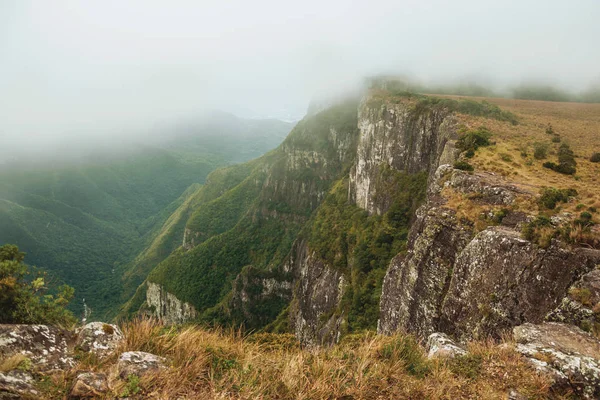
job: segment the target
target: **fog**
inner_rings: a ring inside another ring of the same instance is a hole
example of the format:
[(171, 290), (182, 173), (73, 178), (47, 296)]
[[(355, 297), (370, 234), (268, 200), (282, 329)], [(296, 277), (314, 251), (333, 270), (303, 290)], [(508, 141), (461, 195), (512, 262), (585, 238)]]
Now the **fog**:
[(217, 109), (252, 118), (271, 117), (295, 121), (303, 116), (311, 99), (344, 91), (357, 85), (363, 77), (375, 74), (401, 74), (417, 81), (438, 84), (450, 82), (474, 82), (498, 88), (529, 82), (548, 83), (577, 92), (600, 81), (600, 23), (600, 2), (596, 0), (553, 1), (409, 0), (374, 0), (361, 2), (312, 0), (290, 2), (281, 0), (124, 1), (0, 0), (0, 149), (14, 153), (14, 148), (51, 151), (53, 145), (77, 138), (90, 141), (138, 134), (166, 121), (188, 119), (205, 109)]

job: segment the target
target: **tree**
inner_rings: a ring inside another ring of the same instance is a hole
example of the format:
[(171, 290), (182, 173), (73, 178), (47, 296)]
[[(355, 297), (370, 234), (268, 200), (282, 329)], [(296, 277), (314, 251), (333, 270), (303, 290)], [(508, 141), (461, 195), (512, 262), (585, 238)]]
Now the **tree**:
[(30, 273), (24, 261), (25, 254), (19, 251), (18, 246), (7, 244), (0, 247), (0, 323), (49, 324), (67, 326), (74, 324), (76, 320), (72, 313), (65, 308), (74, 295), (74, 289), (68, 285), (63, 285), (53, 290), (47, 286), (44, 274), (39, 274), (32, 279), (28, 280)]

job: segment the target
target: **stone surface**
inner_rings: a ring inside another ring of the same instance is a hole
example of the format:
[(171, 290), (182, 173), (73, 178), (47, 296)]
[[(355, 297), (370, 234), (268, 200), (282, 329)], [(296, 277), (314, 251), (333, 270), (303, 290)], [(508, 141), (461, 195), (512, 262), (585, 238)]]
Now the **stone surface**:
[(109, 389), (107, 375), (100, 373), (86, 372), (82, 372), (78, 374), (70, 391), (69, 399), (92, 398), (95, 398), (107, 393)]
[(442, 107), (428, 107), (416, 108), (408, 102), (379, 104), (366, 97), (359, 106), (358, 123), (360, 134), (355, 165), (350, 174), (350, 200), (370, 213), (382, 213), (386, 211), (385, 193), (378, 193), (376, 182), (381, 166), (386, 165), (395, 170), (411, 173), (422, 172), (433, 174), (439, 165), (453, 162), (455, 157), (453, 141), (448, 140), (456, 137), (455, 121), (447, 109)]
[(16, 370), (5, 373), (0, 373), (0, 399), (35, 399), (39, 398), (39, 393), (33, 385), (33, 378), (29, 373)]
[(168, 292), (160, 285), (152, 282), (147, 283), (146, 299), (147, 305), (150, 309), (155, 317), (168, 324), (180, 324), (195, 318), (198, 315), (196, 309), (189, 303), (181, 301), (174, 295)]
[(162, 357), (149, 353), (138, 351), (129, 351), (121, 354), (117, 364), (119, 376), (124, 379), (131, 375), (141, 376), (149, 372), (157, 371), (161, 368), (165, 367), (166, 360)]
[(55, 327), (44, 325), (0, 325), (0, 358), (6, 358), (19, 353), (24, 355), (30, 359), (33, 365), (36, 370), (45, 371), (56, 369), (67, 369), (74, 365), (74, 361), (69, 352), (69, 348), (72, 347), (73, 338), (70, 332)]
[(558, 307), (553, 310), (546, 316), (546, 320), (551, 321), (573, 324), (578, 326), (585, 330), (591, 330), (600, 323), (600, 270), (596, 269), (586, 274), (585, 274), (569, 288), (568, 294), (562, 301)]
[(98, 322), (92, 322), (87, 324), (79, 330), (76, 345), (81, 350), (94, 353), (101, 357), (110, 355), (124, 338), (123, 334), (117, 325), (109, 324)]
[(447, 358), (453, 358), (459, 356), (467, 355), (467, 351), (463, 348), (455, 343), (449, 336), (443, 333), (437, 332), (430, 335), (427, 342), (428, 356), (430, 358), (442, 357)]
[(600, 398), (600, 341), (576, 327), (564, 324), (554, 323), (545, 323), (538, 325), (529, 323), (513, 328), (513, 334), (517, 344), (517, 351), (528, 357), (535, 366), (542, 371), (550, 373), (553, 377), (556, 385), (570, 385), (577, 395), (590, 399)]
[(336, 343), (339, 339), (341, 325), (344, 319), (344, 315), (337, 315), (333, 313), (340, 303), (345, 285), (343, 274), (339, 271), (327, 266), (310, 250), (305, 242), (301, 241), (294, 245), (290, 262), (295, 275), (297, 284), (294, 290), (294, 301), (290, 309), (290, 323), (299, 341), (305, 346), (328, 345)]

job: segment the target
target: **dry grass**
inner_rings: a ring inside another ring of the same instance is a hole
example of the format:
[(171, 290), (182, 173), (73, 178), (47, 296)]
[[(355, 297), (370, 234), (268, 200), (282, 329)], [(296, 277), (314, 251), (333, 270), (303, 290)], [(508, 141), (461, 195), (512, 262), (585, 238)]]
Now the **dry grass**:
[(22, 354), (16, 354), (0, 361), (0, 372), (7, 372), (18, 368), (29, 359), (26, 356)]
[[(167, 328), (152, 320), (143, 320), (124, 324), (123, 329), (127, 339), (117, 352), (138, 350), (152, 352), (170, 360), (168, 368), (133, 383), (138, 390), (137, 398), (176, 399), (385, 399), (449, 399), (468, 398), (505, 399), (509, 389), (515, 389), (529, 398), (564, 398), (558, 394), (550, 392), (548, 379), (537, 374), (523, 358), (514, 351), (511, 342), (501, 345), (491, 342), (476, 342), (469, 344), (470, 355), (453, 361), (428, 360), (422, 347), (412, 336), (399, 334), (393, 337), (378, 336), (374, 334), (352, 335), (333, 348), (307, 350), (300, 348), (290, 335), (262, 335), (246, 337), (235, 331), (206, 330), (199, 327)], [(122, 395), (132, 383), (121, 380), (116, 376), (116, 356), (102, 362), (87, 357), (71, 371), (54, 377), (51, 385), (46, 385), (46, 392), (56, 396), (67, 391), (78, 369), (106, 372), (110, 378), (111, 393), (106, 398)]]
[[(588, 160), (592, 154), (600, 151), (600, 104), (563, 103), (491, 98), (473, 98), (477, 100), (485, 100), (517, 115), (520, 123), (516, 125), (496, 120), (464, 115), (458, 117), (460, 123), (470, 130), (484, 125), (492, 131), (495, 145), (478, 149), (474, 158), (469, 161), (477, 171), (488, 171), (504, 177), (510, 182), (521, 186), (534, 193), (538, 193), (543, 187), (574, 188), (579, 192), (575, 201), (561, 205), (554, 211), (542, 210), (547, 214), (569, 212), (573, 220), (590, 207), (595, 207), (600, 211), (600, 163), (593, 163)], [(543, 161), (556, 161), (556, 152), (560, 143), (551, 143), (552, 135), (545, 133), (549, 123), (553, 128), (554, 132), (560, 135), (561, 141), (569, 144), (576, 155), (577, 171), (574, 176), (564, 175), (542, 167)], [(549, 149), (547, 159), (538, 160), (533, 157), (534, 143), (547, 143)], [(522, 203), (520, 208), (534, 214), (538, 207), (533, 201)], [(600, 223), (600, 214), (594, 213), (593, 219), (594, 223)], [(444, 96), (454, 98), (461, 96)], [(524, 158), (523, 152), (528, 153)]]

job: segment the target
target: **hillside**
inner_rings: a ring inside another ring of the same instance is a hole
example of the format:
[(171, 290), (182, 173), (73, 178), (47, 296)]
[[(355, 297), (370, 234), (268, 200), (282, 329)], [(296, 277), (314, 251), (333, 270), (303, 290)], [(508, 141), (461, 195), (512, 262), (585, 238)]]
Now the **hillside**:
[[(97, 318), (101, 318), (131, 296), (148, 271), (138, 272), (129, 269), (129, 263), (146, 246), (158, 236), (165, 237), (163, 225), (172, 222), (171, 215), (190, 201), (209, 173), (218, 167), (253, 158), (278, 145), (290, 128), (289, 124), (272, 120), (243, 120), (221, 112), (201, 121), (156, 132), (149, 136), (149, 143), (117, 149), (102, 148), (86, 157), (72, 158), (67, 154), (63, 160), (23, 161), (4, 165), (0, 171), (0, 243), (15, 243), (28, 254), (28, 262), (50, 273), (54, 279), (76, 287), (76, 299), (72, 307), (78, 314), (82, 308), (84, 299)], [(167, 243), (164, 251), (171, 252), (175, 246)]]

